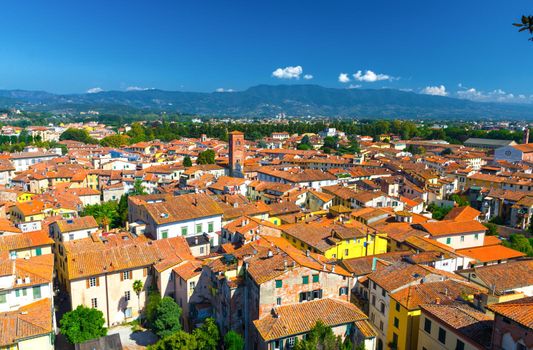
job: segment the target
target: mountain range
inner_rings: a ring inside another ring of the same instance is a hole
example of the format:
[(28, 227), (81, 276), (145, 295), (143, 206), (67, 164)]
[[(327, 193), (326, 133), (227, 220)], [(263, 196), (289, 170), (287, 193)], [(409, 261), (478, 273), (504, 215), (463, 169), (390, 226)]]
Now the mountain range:
[(167, 91), (156, 89), (133, 91), (104, 91), (96, 93), (70, 94), (55, 94), (42, 91), (10, 90), (0, 90), (0, 108), (16, 108), (32, 111), (59, 113), (74, 113), (91, 110), (112, 114), (153, 112), (157, 113), (161, 112), (216, 116), (251, 117), (267, 117), (282, 113), (291, 116), (313, 116), (375, 118), (384, 117), (392, 118), (465, 119), (492, 118), (497, 119), (533, 119), (533, 107), (529, 105), (477, 102), (449, 97), (418, 94), (413, 92), (390, 89), (347, 89), (329, 88), (316, 85), (258, 85), (242, 91), (205, 93), (200, 92)]

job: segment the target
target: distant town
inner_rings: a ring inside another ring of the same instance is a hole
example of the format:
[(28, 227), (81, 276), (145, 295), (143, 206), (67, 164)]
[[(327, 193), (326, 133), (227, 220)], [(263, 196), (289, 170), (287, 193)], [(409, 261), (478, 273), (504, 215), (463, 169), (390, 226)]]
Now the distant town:
[(533, 146), (532, 123), (524, 121), (364, 120), (277, 116), (260, 120), (159, 115), (146, 120), (120, 120), (114, 124), (94, 110), (75, 117), (56, 115), (37, 116), (18, 110), (5, 110), (0, 118), (0, 349), (133, 349), (330, 350), (533, 349)]

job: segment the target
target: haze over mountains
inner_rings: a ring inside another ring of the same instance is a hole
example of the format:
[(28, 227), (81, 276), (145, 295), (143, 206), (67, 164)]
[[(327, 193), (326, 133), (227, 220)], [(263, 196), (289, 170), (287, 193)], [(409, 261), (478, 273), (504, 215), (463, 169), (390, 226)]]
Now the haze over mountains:
[(0, 90), (0, 107), (15, 107), (30, 111), (41, 111), (58, 113), (94, 110), (105, 113), (173, 112), (214, 116), (257, 117), (273, 116), (279, 113), (284, 113), (291, 116), (317, 116), (370, 118), (374, 117), (403, 118), (442, 118), (475, 119), (479, 118), (520, 119), (533, 119), (533, 107), (529, 105), (494, 103), (485, 103), (447, 97), (427, 95), (391, 89), (344, 89), (328, 88), (315, 85), (259, 85), (242, 91), (205, 93), (199, 92), (166, 91), (155, 89), (136, 91), (106, 91), (95, 93), (73, 94), (56, 94), (40, 91), (10, 90)]

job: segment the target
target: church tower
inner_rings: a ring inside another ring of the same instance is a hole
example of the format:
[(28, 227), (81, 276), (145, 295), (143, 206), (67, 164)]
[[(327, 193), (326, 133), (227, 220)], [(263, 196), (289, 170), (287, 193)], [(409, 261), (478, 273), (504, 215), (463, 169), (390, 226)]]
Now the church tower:
[(237, 131), (233, 131), (229, 133), (229, 168), (230, 176), (235, 177), (244, 177), (243, 173), (245, 156), (244, 133)]
[(528, 127), (527, 126), (524, 128), (523, 135), (523, 142), (521, 143), (526, 144), (530, 143), (529, 142), (529, 139), (530, 131)]

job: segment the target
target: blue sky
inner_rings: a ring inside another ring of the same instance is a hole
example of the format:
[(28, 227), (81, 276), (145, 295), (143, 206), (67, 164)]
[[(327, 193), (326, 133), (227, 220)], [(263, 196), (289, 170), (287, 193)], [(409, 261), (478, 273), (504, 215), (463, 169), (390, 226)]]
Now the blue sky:
[(533, 14), (533, 2), (529, 0), (370, 1), (344, 0), (283, 1), (221, 0), (183, 1), (98, 1), (34, 1), (27, 0), (2, 3), (2, 29), (0, 33), (0, 89), (19, 88), (63, 93), (134, 88), (155, 88), (192, 91), (241, 90), (257, 84), (310, 83), (339, 88), (394, 88), (482, 100), (533, 101), (533, 44), (525, 33), (518, 33), (511, 24), (523, 14)]

